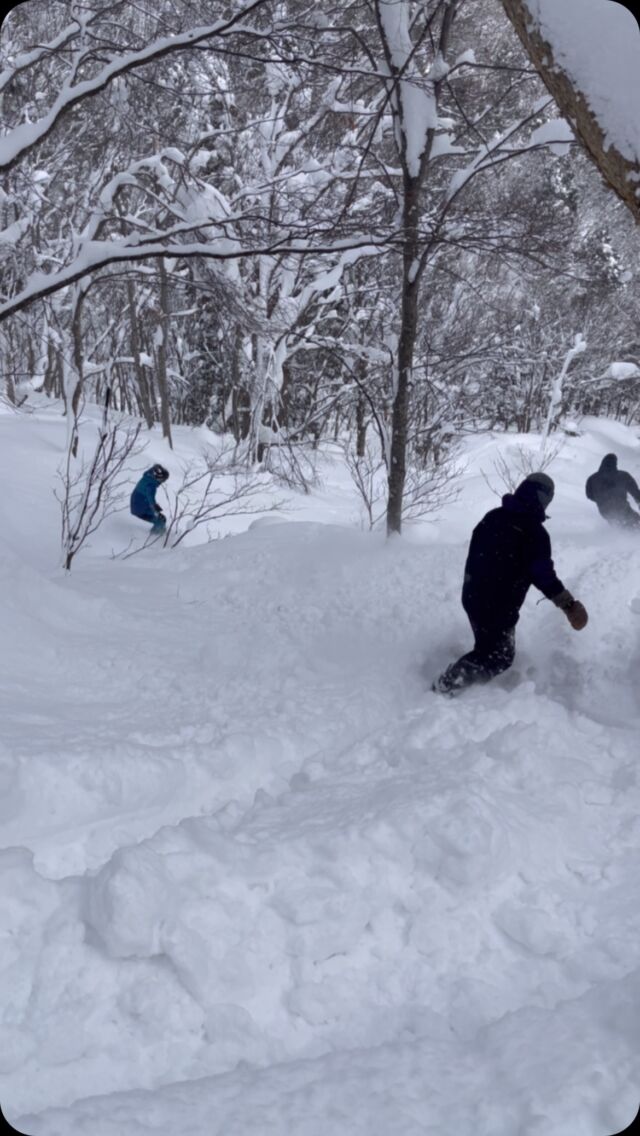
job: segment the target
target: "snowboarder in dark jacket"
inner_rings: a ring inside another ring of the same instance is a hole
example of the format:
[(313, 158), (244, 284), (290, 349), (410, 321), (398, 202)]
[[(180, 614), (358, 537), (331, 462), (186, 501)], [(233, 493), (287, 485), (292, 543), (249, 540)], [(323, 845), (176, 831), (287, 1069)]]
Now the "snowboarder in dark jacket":
[(553, 480), (544, 473), (535, 473), (528, 476), (513, 493), (503, 497), (501, 506), (488, 512), (473, 531), (465, 567), (462, 601), (475, 637), (474, 649), (449, 667), (432, 686), (434, 690), (443, 693), (453, 693), (477, 681), (486, 681), (510, 667), (515, 655), (515, 629), (528, 588), (533, 585), (565, 613), (574, 630), (581, 630), (587, 623), (587, 613), (582, 604), (573, 597), (556, 575), (551, 554), (550, 538), (543, 524), (546, 508), (554, 495)]
[(593, 474), (587, 479), (585, 489), (587, 497), (595, 503), (602, 517), (612, 524), (630, 528), (640, 527), (640, 514), (633, 509), (627, 500), (629, 495), (640, 505), (640, 489), (632, 476), (628, 472), (617, 469), (617, 456), (611, 452), (604, 457), (597, 472)]
[(162, 465), (156, 464), (145, 472), (136, 485), (131, 495), (130, 504), (130, 510), (133, 515), (152, 524), (151, 532), (157, 534), (163, 532), (166, 526), (166, 518), (161, 508), (155, 501), (156, 492), (159, 486), (168, 479), (169, 473)]

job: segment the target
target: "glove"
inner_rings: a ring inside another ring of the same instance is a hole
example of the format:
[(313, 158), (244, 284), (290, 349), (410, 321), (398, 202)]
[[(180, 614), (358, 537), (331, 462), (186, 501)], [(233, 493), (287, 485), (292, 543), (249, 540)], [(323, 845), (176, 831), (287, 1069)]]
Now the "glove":
[(586, 625), (588, 621), (588, 615), (584, 605), (573, 597), (569, 591), (565, 589), (558, 596), (553, 597), (553, 601), (565, 614), (574, 630), (582, 630)]

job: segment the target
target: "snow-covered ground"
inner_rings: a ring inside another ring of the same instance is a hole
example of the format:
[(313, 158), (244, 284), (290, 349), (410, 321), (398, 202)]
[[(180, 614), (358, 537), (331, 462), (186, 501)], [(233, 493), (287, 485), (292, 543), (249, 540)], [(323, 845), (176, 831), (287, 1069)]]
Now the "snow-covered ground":
[[(590, 610), (589, 626), (577, 635), (553, 605), (529, 596), (519, 626), (517, 663), (510, 674), (452, 701), (430, 693), (430, 679), (471, 642), (459, 596), (468, 532), (496, 501), (482, 473), (498, 487), (493, 462), (523, 439), (479, 437), (468, 445), (460, 499), (444, 513), (390, 542), (360, 529), (357, 500), (335, 451), (320, 458), (321, 485), (310, 497), (289, 493), (279, 516), (227, 521), (214, 542), (114, 559), (141, 527), (126, 511), (109, 519), (66, 576), (58, 566), (59, 513), (51, 492), (66, 433), (56, 407), (29, 415), (0, 414), (0, 619), (2, 624), (0, 782), (0, 1105), (17, 1131), (41, 1136), (400, 1136), (608, 1136), (630, 1124), (640, 1101), (640, 964), (638, 727), (640, 723), (640, 536), (614, 536), (584, 496), (584, 480), (610, 449), (635, 476), (640, 475), (640, 431), (589, 419), (549, 469), (558, 484), (549, 524), (559, 576)], [(161, 460), (173, 471), (203, 443), (203, 431), (178, 430), (175, 454), (156, 436), (138, 466)]]

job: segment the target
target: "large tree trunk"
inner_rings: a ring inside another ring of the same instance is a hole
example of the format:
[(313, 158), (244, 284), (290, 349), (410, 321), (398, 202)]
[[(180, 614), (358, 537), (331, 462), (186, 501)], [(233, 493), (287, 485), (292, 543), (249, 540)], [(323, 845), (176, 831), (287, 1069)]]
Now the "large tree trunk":
[[(397, 382), (393, 405), (388, 476), (387, 535), (401, 533), (408, 436), (408, 426), (414, 355), (418, 326), (418, 303), (421, 277), (425, 266), (426, 245), (420, 235), (421, 204), (420, 195), (427, 182), (436, 128), (429, 123), (436, 120), (439, 94), (443, 79), (432, 80), (429, 92), (423, 91), (423, 99), (419, 112), (412, 103), (406, 104), (402, 95), (402, 82), (422, 83), (422, 72), (414, 69), (414, 56), (420, 44), (417, 40), (409, 47), (415, 13), (408, 0), (376, 0), (376, 16), (387, 68), (394, 81), (390, 90), (389, 103), (396, 131), (398, 153), (403, 172), (401, 244), (402, 254), (401, 323), (397, 352)], [(447, 56), (450, 33), (461, 0), (438, 0), (427, 19), (435, 60), (444, 61)], [(440, 13), (440, 29), (434, 41), (434, 21), (436, 13)], [(425, 131), (422, 137), (416, 134), (417, 122)], [(418, 140), (422, 143), (416, 155), (415, 147)], [(389, 8), (396, 9), (391, 18)]]
[[(636, 219), (640, 222), (640, 197), (638, 191), (640, 184), (640, 162), (626, 157), (608, 141), (604, 127), (597, 119), (588, 102), (588, 91), (580, 90), (555, 57), (553, 45), (545, 41), (540, 32), (538, 24), (526, 0), (502, 0), (503, 6), (533, 64), (556, 102), (562, 114), (570, 123), (574, 132), (610, 186), (625, 203)], [(597, 44), (594, 44), (594, 59), (597, 64)]]
[(406, 174), (404, 180), (403, 215), (403, 263), (401, 313), (401, 326), (398, 347), (398, 362), (397, 385), (393, 405), (390, 459), (388, 480), (387, 534), (400, 533), (402, 525), (402, 512), (406, 466), (407, 433), (411, 382), (418, 321), (418, 305), (419, 283), (415, 270), (419, 252), (418, 228), (420, 216), (419, 200), (420, 178), (412, 179)]

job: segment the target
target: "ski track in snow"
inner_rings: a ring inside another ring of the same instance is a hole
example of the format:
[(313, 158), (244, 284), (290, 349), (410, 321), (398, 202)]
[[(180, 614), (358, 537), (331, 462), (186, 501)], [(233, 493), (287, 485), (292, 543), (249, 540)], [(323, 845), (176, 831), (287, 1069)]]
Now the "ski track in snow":
[(528, 598), (519, 627), (514, 671), (453, 701), (430, 694), (428, 679), (470, 643), (458, 593), (470, 526), (493, 504), (477, 471), (498, 443), (484, 441), (471, 455), (463, 499), (439, 534), (389, 543), (351, 528), (313, 523), (262, 525), (228, 539), (174, 553), (152, 549), (124, 563), (108, 555), (130, 521), (121, 515), (67, 578), (42, 564), (43, 549), (55, 548), (55, 514), (46, 495), (63, 425), (46, 416), (19, 422), (0, 417), (4, 455), (39, 493), (28, 525), (18, 502), (4, 502), (6, 543), (0, 558), (0, 603), (9, 651), (0, 690), (1, 964), (0, 1101), (12, 1124), (33, 1136), (139, 1136), (184, 1130), (199, 1136), (476, 1133), (480, 1136), (606, 1136), (629, 1123), (637, 1108), (638, 994), (638, 754), (640, 631), (636, 609), (640, 541), (610, 535), (582, 498), (585, 475), (612, 445), (633, 472), (640, 447), (634, 433), (616, 424), (597, 424), (558, 461), (558, 491), (550, 527), (559, 575), (590, 610), (590, 626), (576, 636), (552, 605)]

